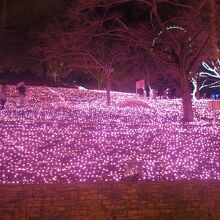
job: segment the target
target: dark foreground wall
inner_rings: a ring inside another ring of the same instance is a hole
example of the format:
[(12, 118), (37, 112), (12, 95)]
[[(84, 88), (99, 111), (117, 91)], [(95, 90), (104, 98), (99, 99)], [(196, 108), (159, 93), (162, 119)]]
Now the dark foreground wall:
[(65, 185), (60, 184), (42, 185), (0, 185), (0, 219), (3, 220), (87, 220), (165, 220), (220, 220), (220, 181), (212, 182), (175, 182), (154, 183), (156, 182), (145, 183), (141, 182), (137, 183), (85, 183)]

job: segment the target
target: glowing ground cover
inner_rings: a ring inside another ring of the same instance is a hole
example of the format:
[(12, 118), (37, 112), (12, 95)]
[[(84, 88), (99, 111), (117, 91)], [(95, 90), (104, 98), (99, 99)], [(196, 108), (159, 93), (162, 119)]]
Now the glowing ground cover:
[(132, 179), (143, 180), (156, 180), (161, 181), (166, 180), (195, 179), (220, 179), (220, 117), (218, 113), (215, 115), (207, 109), (209, 100), (201, 100), (193, 103), (195, 112), (195, 122), (185, 124), (181, 122), (182, 113), (180, 100), (152, 100), (142, 99), (133, 94), (115, 92), (111, 93), (112, 106), (107, 109), (105, 92), (99, 91), (80, 90), (65, 88), (28, 87), (28, 95), (26, 99), (26, 107), (22, 109), (17, 108), (18, 99), (14, 86), (8, 87), (9, 96), (6, 109), (0, 112), (0, 183), (68, 183), (82, 181), (124, 181)]

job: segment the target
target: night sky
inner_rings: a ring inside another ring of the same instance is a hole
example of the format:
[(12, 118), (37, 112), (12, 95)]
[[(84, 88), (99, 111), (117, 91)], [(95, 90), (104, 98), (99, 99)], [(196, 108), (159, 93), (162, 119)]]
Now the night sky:
[(65, 12), (66, 7), (70, 6), (73, 0), (33, 0), (29, 1), (25, 0), (1, 0), (1, 23), (2, 29), (5, 29), (13, 31), (14, 30), (26, 31), (37, 30), (41, 28), (49, 21), (53, 18), (61, 16)]
[(36, 40), (39, 33), (44, 31), (46, 26), (54, 19), (57, 18), (59, 19), (63, 17), (67, 8), (72, 5), (73, 0), (33, 0), (29, 1), (25, 0), (0, 0), (0, 9), (1, 13), (0, 20), (0, 58), (0, 72), (5, 72), (5, 70), (18, 73), (26, 69), (32, 68), (33, 72), (37, 72), (36, 65), (33, 66), (33, 60), (30, 59), (30, 48), (32, 48), (33, 44)]
[[(65, 13), (67, 8), (73, 4), (74, 0), (33, 0), (29, 1), (25, 0), (1, 0), (0, 11), (1, 9), (1, 29), (5, 30), (16, 31), (25, 31), (42, 30), (46, 24), (54, 18), (58, 18), (62, 17)], [(150, 12), (148, 7), (144, 4), (133, 1), (128, 3), (122, 4), (118, 7), (119, 10), (124, 11), (125, 15), (130, 22), (140, 20), (145, 20), (149, 19)], [(160, 3), (158, 9), (161, 14), (162, 11), (162, 19), (166, 19), (171, 15), (174, 10), (174, 6), (164, 3)]]

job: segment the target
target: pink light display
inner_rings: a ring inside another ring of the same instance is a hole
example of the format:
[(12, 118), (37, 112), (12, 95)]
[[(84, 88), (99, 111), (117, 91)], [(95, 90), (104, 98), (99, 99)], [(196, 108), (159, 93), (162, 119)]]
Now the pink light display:
[[(8, 101), (5, 110), (0, 111), (0, 184), (15, 183), (69, 183), (79, 181), (118, 181), (125, 180), (136, 175), (138, 180), (151, 180), (155, 181), (187, 179), (220, 179), (220, 116), (208, 110), (208, 100), (200, 100), (193, 103), (195, 111), (195, 121), (184, 125), (180, 120), (182, 116), (181, 100), (154, 100), (142, 99), (133, 94), (111, 92), (112, 107), (106, 107), (106, 94), (102, 91), (79, 90), (64, 88), (28, 87), (26, 101), (24, 109), (17, 108), (18, 99), (14, 86), (8, 86)], [(140, 102), (144, 105), (135, 104)]]

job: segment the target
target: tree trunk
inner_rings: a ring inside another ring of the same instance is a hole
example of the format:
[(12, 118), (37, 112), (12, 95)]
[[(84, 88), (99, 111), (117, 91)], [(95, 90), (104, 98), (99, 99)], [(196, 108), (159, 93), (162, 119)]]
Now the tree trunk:
[(111, 83), (110, 71), (109, 69), (106, 73), (106, 94), (107, 102), (107, 106), (110, 106), (110, 97)]
[(199, 91), (200, 83), (200, 78), (199, 77), (195, 80), (197, 81), (197, 85), (196, 98), (199, 100), (201, 98), (200, 89)]
[(101, 83), (99, 78), (97, 81), (97, 89), (100, 90), (101, 88)]
[(48, 78), (48, 63), (45, 61), (43, 61), (42, 66), (42, 74), (43, 80), (47, 80)]
[(186, 74), (183, 69), (182, 71), (181, 78), (181, 95), (182, 99), (183, 113), (183, 120), (184, 122), (188, 122), (193, 121), (193, 115), (192, 100), (191, 93), (187, 77), (186, 78)]
[(101, 74), (99, 72), (97, 79), (97, 85), (99, 91), (101, 89), (102, 81)]
[(189, 83), (188, 75), (186, 69), (186, 46), (184, 42), (182, 42), (181, 46), (180, 61), (179, 68), (181, 89), (181, 93), (183, 110), (183, 119), (181, 119), (185, 122), (188, 122), (193, 121), (193, 113), (192, 102), (192, 98)]

